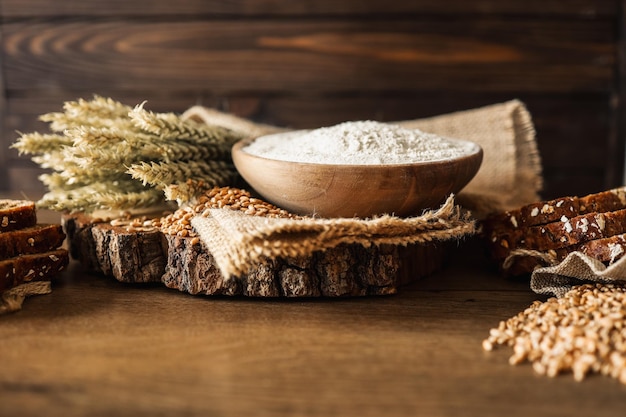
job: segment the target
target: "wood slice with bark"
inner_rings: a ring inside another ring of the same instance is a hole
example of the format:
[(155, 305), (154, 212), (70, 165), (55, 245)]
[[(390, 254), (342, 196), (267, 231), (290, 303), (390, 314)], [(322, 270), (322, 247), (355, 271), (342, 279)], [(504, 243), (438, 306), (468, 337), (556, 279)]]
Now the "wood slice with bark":
[(316, 252), (307, 257), (267, 260), (255, 266), (246, 274), (226, 280), (220, 272), (215, 260), (203, 243), (189, 237), (167, 235), (156, 229), (129, 231), (125, 226), (114, 226), (107, 222), (98, 222), (86, 215), (64, 215), (62, 221), (67, 235), (70, 255), (90, 271), (112, 277), (121, 282), (130, 283), (160, 282), (169, 288), (196, 295), (242, 296), (253, 297), (335, 297), (395, 294), (399, 287), (431, 274), (441, 267), (444, 255), (444, 245), (432, 243), (402, 247), (393, 245), (372, 246), (367, 248), (356, 244), (344, 244), (325, 251)]

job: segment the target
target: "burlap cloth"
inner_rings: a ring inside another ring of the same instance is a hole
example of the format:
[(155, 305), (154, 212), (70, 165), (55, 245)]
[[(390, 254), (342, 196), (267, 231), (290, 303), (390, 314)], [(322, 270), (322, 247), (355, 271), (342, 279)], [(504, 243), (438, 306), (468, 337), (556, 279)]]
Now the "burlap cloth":
[[(408, 218), (386, 216), (370, 219), (272, 219), (248, 216), (236, 211), (216, 209), (208, 217), (198, 216), (192, 219), (192, 224), (213, 256), (225, 279), (245, 273), (256, 264), (268, 259), (287, 256), (292, 257), (307, 256), (316, 251), (323, 250), (345, 243), (368, 246), (389, 243), (401, 245), (438, 240), (459, 239), (476, 231), (475, 220), (462, 214), (468, 208), (476, 219), (488, 213), (514, 208), (537, 200), (542, 183), (540, 159), (535, 140), (535, 133), (529, 113), (521, 101), (513, 100), (504, 103), (425, 119), (396, 122), (406, 127), (415, 128), (445, 136), (474, 141), (483, 148), (484, 156), (483, 163), (477, 175), (458, 197), (464, 210), (455, 203), (454, 196), (450, 196), (441, 208)], [(184, 113), (182, 117), (209, 124), (230, 128), (248, 137), (254, 137), (283, 130), (276, 127), (256, 124), (232, 115), (195, 105)]]
[(461, 210), (454, 204), (454, 200), (451, 196), (438, 211), (429, 211), (420, 216), (408, 218), (400, 218), (392, 216), (383, 216), (371, 219), (356, 219), (352, 218), (296, 220), (285, 218), (268, 218), (247, 215), (241, 212), (221, 209), (211, 209), (209, 217), (197, 216), (192, 219), (191, 223), (211, 252), (224, 277), (228, 278), (246, 273), (251, 266), (268, 259), (305, 256), (313, 252), (328, 249), (343, 243), (359, 244), (365, 247), (383, 244), (398, 244), (402, 245), (460, 238), (467, 234), (473, 233), (475, 229), (474, 222), (461, 214)]
[(19, 285), (4, 292), (0, 296), (0, 315), (18, 311), (20, 310), (25, 299), (30, 296), (47, 294), (51, 293), (51, 282), (47, 281), (33, 281), (35, 282), (30, 282)]
[(571, 253), (561, 262), (551, 266), (541, 267), (534, 270), (531, 276), (530, 286), (533, 291), (539, 294), (543, 294), (561, 297), (567, 293), (574, 286), (589, 282), (594, 283), (613, 283), (622, 285), (626, 285), (626, 256), (607, 266), (598, 260), (580, 252), (576, 251)]
[[(464, 207), (471, 209), (474, 217), (479, 218), (490, 213), (512, 209), (538, 200), (543, 181), (540, 156), (537, 147), (534, 128), (530, 114), (524, 104), (518, 100), (511, 100), (503, 103), (421, 119), (393, 122), (408, 128), (416, 128), (442, 136), (473, 141), (483, 148), (483, 161), (479, 172), (457, 197)], [(254, 137), (286, 130), (278, 127), (254, 123), (248, 120), (213, 109), (194, 105), (183, 114), (183, 118), (213, 125), (218, 125), (240, 132), (246, 136)]]

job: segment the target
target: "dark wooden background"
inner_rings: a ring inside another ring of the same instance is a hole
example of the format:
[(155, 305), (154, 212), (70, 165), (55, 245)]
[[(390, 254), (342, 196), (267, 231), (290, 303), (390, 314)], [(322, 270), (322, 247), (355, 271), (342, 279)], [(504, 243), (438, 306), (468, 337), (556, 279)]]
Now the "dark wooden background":
[(63, 101), (100, 94), (134, 105), (146, 99), (151, 110), (181, 112), (195, 103), (215, 107), (258, 121), (297, 128), (323, 126), (347, 120), (372, 119), (386, 121), (423, 117), (519, 98), (525, 102), (533, 115), (544, 165), (545, 197), (593, 192), (623, 184), (624, 148), (624, 0), (452, 0), (439, 2), (423, 0), (311, 0), (289, 1), (261, 0), (214, 1), (208, 0), (0, 0), (1, 72), (2, 96), (0, 102), (0, 188), (30, 193), (43, 190), (37, 179), (39, 169), (28, 159), (7, 148), (18, 138), (16, 131), (46, 131), (46, 125), (36, 121), (39, 114), (61, 110)]

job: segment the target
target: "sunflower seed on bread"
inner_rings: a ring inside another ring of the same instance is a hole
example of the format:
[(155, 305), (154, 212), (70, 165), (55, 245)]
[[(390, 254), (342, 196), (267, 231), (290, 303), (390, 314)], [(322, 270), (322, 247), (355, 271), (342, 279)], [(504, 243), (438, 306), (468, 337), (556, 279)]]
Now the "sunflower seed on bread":
[(65, 269), (69, 262), (69, 255), (67, 249), (57, 249), (55, 250), (39, 253), (18, 256), (0, 261), (0, 292), (4, 291), (26, 282), (37, 281), (49, 281), (60, 272)]
[(533, 203), (515, 210), (497, 214), (485, 220), (483, 224), (483, 232), (491, 257), (502, 265), (508, 274), (517, 275), (531, 272), (536, 266), (560, 262), (571, 252), (578, 250), (604, 262), (612, 262), (622, 256), (626, 250), (626, 186), (582, 197), (565, 197), (548, 201)]
[(626, 209), (626, 186), (588, 195), (582, 197), (570, 196), (528, 204), (517, 209), (495, 214), (486, 219), (483, 223), (484, 229), (489, 232), (503, 232), (509, 230), (551, 223), (559, 220), (564, 216), (570, 218), (583, 214), (596, 212), (600, 213)]
[(21, 229), (8, 232), (0, 233), (0, 260), (6, 259), (21, 255), (46, 252), (53, 250), (61, 246), (65, 238), (65, 234), (60, 224), (37, 224), (37, 225)]

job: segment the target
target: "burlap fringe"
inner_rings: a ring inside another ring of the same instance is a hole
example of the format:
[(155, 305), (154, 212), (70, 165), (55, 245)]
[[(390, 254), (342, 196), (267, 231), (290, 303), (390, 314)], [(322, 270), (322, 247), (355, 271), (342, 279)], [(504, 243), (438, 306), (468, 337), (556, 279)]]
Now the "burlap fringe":
[(558, 297), (565, 295), (573, 286), (588, 283), (613, 283), (626, 284), (626, 256), (606, 264), (579, 251), (573, 251), (560, 261), (553, 255), (542, 251), (523, 249), (515, 249), (502, 261), (502, 269), (506, 271), (513, 267), (518, 258), (531, 258), (538, 263), (531, 274), (530, 284), (531, 290), (539, 294), (552, 295)]
[(317, 251), (323, 251), (341, 244), (359, 244), (365, 247), (384, 244), (403, 245), (457, 239), (476, 232), (475, 222), (454, 203), (454, 196), (450, 196), (437, 211), (427, 211), (423, 215), (409, 218), (400, 218), (392, 216), (382, 216), (370, 219), (345, 218), (329, 219), (307, 219), (297, 220), (281, 218), (269, 218), (250, 216), (234, 210), (212, 209), (209, 217), (195, 216), (191, 222), (212, 255), (225, 279), (247, 273), (251, 267), (267, 260), (282, 257), (306, 257)]
[(479, 144), (484, 149), (484, 158), (480, 169), (476, 176), (459, 194), (458, 202), (472, 211), (475, 217), (482, 218), (491, 213), (509, 210), (539, 200), (539, 193), (543, 185), (541, 160), (536, 141), (536, 134), (530, 113), (520, 100), (511, 100), (506, 102), (422, 119), (398, 122), (402, 127), (415, 128), (443, 136), (469, 140)]
[(507, 272), (514, 265), (515, 261), (519, 258), (532, 258), (537, 261), (538, 261), (538, 265), (551, 266), (558, 264), (558, 259), (554, 256), (548, 253), (535, 250), (523, 249), (515, 249), (509, 253), (502, 263), (502, 269)]
[(10, 289), (2, 293), (0, 299), (0, 315), (15, 312), (21, 310), (25, 298), (30, 296), (47, 294), (51, 293), (51, 282), (47, 281), (36, 281), (25, 283)]
[(563, 261), (554, 265), (536, 268), (531, 275), (530, 287), (536, 293), (556, 296), (561, 297), (567, 293), (573, 286), (588, 283), (612, 283), (622, 285), (626, 285), (626, 257), (623, 257), (608, 265), (608, 266), (596, 259), (578, 251), (570, 252)]
[[(530, 113), (522, 102), (517, 99), (501, 103), (427, 118), (394, 122), (408, 128), (415, 128), (443, 136), (469, 140), (479, 144), (483, 148), (484, 154), (482, 165), (476, 176), (457, 196), (457, 203), (470, 210), (475, 218), (480, 219), (491, 213), (513, 209), (540, 199), (539, 194), (543, 184), (541, 161), (535, 138), (536, 134)], [(278, 127), (255, 123), (249, 120), (201, 106), (193, 106), (183, 114), (183, 118), (224, 127), (234, 130), (248, 137), (256, 137), (285, 130)]]
[[(368, 220), (356, 219), (320, 219), (302, 222), (284, 219), (261, 219), (228, 210), (214, 210), (208, 218), (195, 217), (191, 222), (211, 252), (225, 278), (246, 273), (250, 266), (267, 258), (305, 256), (317, 250), (324, 250), (342, 243), (356, 243), (366, 246), (387, 243), (404, 245), (414, 243), (457, 238), (475, 232), (474, 222), (459, 216), (459, 210), (451, 196), (440, 210), (409, 219), (386, 217)], [(535, 140), (535, 132), (530, 115), (523, 103), (517, 99), (506, 102), (425, 119), (395, 122), (408, 128), (416, 128), (439, 135), (474, 141), (484, 149), (483, 163), (477, 175), (459, 195), (457, 200), (465, 209), (469, 209), (476, 220), (491, 213), (511, 209), (539, 200), (539, 191), (542, 186), (541, 163)], [(182, 117), (200, 122), (222, 126), (237, 131), (248, 138), (284, 130), (273, 126), (261, 125), (236, 116), (200, 106), (193, 106)]]

